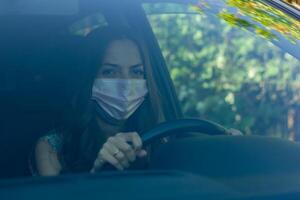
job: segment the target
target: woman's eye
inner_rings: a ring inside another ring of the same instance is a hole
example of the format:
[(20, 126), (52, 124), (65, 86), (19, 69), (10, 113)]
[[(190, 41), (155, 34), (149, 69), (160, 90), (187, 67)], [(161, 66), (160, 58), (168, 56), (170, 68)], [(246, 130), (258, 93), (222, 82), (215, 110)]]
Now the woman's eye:
[(104, 76), (112, 76), (116, 74), (115, 70), (111, 69), (107, 69), (105, 70), (104, 70), (100, 73)]
[(133, 71), (134, 75), (140, 76), (144, 76), (144, 70), (140, 69), (134, 69)]

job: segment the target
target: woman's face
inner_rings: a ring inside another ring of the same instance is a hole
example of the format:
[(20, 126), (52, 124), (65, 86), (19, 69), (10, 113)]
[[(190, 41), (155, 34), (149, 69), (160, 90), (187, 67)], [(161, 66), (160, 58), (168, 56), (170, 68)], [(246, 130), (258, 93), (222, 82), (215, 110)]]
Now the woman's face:
[(126, 79), (144, 79), (144, 68), (141, 56), (138, 48), (136, 44), (130, 40), (126, 39), (116, 40), (109, 44), (104, 56), (102, 64), (97, 74), (97, 78)]

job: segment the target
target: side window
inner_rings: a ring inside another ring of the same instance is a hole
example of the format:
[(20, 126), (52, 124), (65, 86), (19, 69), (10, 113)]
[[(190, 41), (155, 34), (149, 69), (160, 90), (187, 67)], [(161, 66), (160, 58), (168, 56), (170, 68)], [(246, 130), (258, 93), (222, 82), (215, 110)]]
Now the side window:
[[(217, 13), (206, 13), (200, 8), (206, 6), (205, 2), (198, 7), (185, 5), (160, 3), (162, 4), (145, 5), (145, 9), (148, 14), (148, 18), (159, 43), (173, 79), (182, 108), (186, 117), (203, 118), (217, 122), (225, 126), (239, 129), (246, 134), (255, 134), (281, 137), (289, 139), (295, 139), (300, 130), (300, 91), (299, 60), (270, 41), (277, 40), (276, 35), (266, 27), (253, 25), (244, 20), (224, 11)], [(288, 38), (295, 45), (300, 34), (293, 31), (295, 37)], [(252, 31), (244, 30), (251, 25)], [(284, 31), (285, 26), (278, 23)]]

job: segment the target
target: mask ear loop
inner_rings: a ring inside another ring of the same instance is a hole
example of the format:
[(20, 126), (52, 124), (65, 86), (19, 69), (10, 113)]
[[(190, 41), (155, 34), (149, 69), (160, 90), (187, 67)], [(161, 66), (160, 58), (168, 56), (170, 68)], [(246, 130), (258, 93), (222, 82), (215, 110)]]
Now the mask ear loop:
[(91, 101), (92, 101), (94, 109), (97, 115), (98, 116), (105, 122), (111, 125), (119, 126), (123, 124), (124, 124), (124, 120), (118, 120), (110, 116), (106, 111), (102, 109), (100, 105), (96, 102), (97, 101), (92, 99)]

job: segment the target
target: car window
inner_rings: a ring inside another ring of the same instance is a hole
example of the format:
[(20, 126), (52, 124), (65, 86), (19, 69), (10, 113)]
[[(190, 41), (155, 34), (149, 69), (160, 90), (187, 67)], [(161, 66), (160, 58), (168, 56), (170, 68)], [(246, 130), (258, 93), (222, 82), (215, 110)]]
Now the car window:
[(166, 3), (144, 4), (144, 8), (154, 32), (157, 38), (176, 88), (185, 117), (202, 118), (217, 122), (229, 128), (237, 128), (245, 134), (254, 134), (279, 137), (293, 140), (299, 139), (300, 131), (300, 69), (299, 56), (300, 22), (277, 10), (265, 4), (261, 1), (201, 1), (197, 4), (182, 4)]

